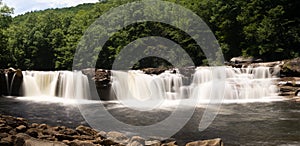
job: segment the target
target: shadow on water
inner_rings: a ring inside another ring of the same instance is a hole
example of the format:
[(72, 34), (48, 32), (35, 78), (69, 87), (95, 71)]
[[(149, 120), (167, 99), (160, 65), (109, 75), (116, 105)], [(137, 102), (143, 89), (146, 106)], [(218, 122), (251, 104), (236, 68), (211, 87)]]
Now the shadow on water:
[[(217, 138), (218, 137), (222, 139), (226, 145), (282, 145), (286, 144), (293, 145), (300, 145), (300, 104), (292, 101), (279, 101), (281, 102), (258, 103), (230, 104), (223, 104), (219, 113), (211, 125), (204, 131), (198, 132), (198, 126), (204, 109), (200, 108), (197, 108), (193, 116), (185, 126), (176, 134), (173, 136), (178, 142), (180, 146), (187, 142), (205, 139)], [(60, 125), (74, 128), (79, 125), (88, 125), (82, 116), (77, 106), (73, 105), (65, 105), (61, 103), (42, 103), (24, 100), (20, 100), (15, 98), (10, 98), (0, 97), (0, 113), (15, 116), (23, 117), (27, 119), (31, 122), (44, 123), (54, 126)], [(165, 110), (156, 110), (149, 112), (137, 112), (131, 109), (117, 106), (114, 108), (115, 104), (107, 103), (105, 105), (110, 113), (115, 117), (121, 121), (133, 125), (148, 125), (162, 120), (170, 115), (171, 111)]]

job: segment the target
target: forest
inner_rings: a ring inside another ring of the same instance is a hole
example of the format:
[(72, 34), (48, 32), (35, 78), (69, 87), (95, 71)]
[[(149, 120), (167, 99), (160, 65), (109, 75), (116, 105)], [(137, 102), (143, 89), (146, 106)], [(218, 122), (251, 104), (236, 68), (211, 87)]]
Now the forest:
[[(204, 20), (213, 32), (218, 40), (226, 61), (234, 57), (241, 56), (259, 58), (265, 61), (274, 61), (298, 57), (300, 57), (300, 20), (299, 16), (300, 0), (183, 0), (166, 0), (172, 2), (191, 10)], [(35, 11), (13, 17), (13, 9), (0, 1), (0, 68), (6, 68), (10, 67), (19, 68), (23, 70), (71, 70), (72, 68), (74, 55), (79, 41), (89, 26), (98, 18), (103, 14), (111, 9), (136, 0), (110, 0), (100, 1), (94, 4), (82, 4), (75, 7), (55, 9), (49, 9), (41, 11)], [(207, 60), (203, 52), (199, 51), (199, 47), (193, 39), (177, 28), (162, 23), (150, 22), (136, 23), (120, 30), (112, 37), (107, 42), (98, 57), (97, 62), (97, 68), (110, 69), (113, 62), (117, 55), (124, 46), (141, 37), (150, 36), (160, 36), (172, 40), (182, 46), (191, 57), (197, 66), (206, 65)], [(157, 58), (143, 60), (136, 64), (136, 68), (152, 67), (170, 64)]]

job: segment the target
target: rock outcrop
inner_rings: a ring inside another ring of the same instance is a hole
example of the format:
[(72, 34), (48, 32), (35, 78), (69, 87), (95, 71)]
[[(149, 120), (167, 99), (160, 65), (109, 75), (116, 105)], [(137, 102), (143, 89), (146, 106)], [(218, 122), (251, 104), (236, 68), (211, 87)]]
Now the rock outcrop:
[(290, 77), (300, 77), (300, 58), (296, 58), (294, 59), (282, 61), (284, 62), (282, 66), (281, 73), (282, 75)]
[[(128, 137), (124, 134), (119, 132), (114, 131), (108, 132), (101, 131), (97, 131), (89, 127), (83, 126), (79, 126), (75, 129), (68, 128), (64, 126), (59, 126), (53, 127), (46, 124), (38, 124), (34, 123), (30, 124), (26, 119), (22, 118), (17, 118), (0, 114), (0, 145), (3, 146), (61, 146), (145, 146), (177, 146), (175, 139), (162, 140), (156, 139), (147, 140), (143, 138), (138, 136)], [(223, 146), (223, 142), (219, 139), (212, 139), (214, 140), (209, 140), (193, 142), (187, 144), (187, 146)]]

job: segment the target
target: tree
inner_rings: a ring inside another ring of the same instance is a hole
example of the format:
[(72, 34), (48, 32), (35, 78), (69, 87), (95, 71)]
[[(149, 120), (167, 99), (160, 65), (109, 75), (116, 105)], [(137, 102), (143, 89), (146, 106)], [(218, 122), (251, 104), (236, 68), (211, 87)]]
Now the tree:
[(2, 0), (0, 0), (0, 59), (1, 65), (0, 63), (0, 68), (6, 68), (9, 66), (12, 59), (11, 56), (11, 52), (9, 51), (7, 46), (8, 38), (6, 30), (9, 26), (12, 21), (11, 13), (12, 15), (13, 13), (13, 8), (8, 7), (8, 6), (3, 3), (2, 4)]

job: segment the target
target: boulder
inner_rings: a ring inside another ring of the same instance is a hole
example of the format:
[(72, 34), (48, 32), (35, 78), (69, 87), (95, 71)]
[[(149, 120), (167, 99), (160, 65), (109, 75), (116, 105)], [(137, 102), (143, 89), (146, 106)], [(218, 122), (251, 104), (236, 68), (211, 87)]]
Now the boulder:
[(84, 135), (94, 136), (95, 135), (98, 133), (97, 131), (89, 127), (88, 127), (81, 125), (77, 127), (76, 130), (79, 134)]
[(30, 128), (32, 129), (28, 129), (26, 132), (26, 134), (27, 134), (32, 137), (37, 138), (38, 138), (38, 134), (39, 136), (38, 131), (37, 129)]
[(221, 139), (219, 138), (215, 138), (217, 139), (206, 140), (191, 142), (186, 144), (186, 146), (224, 146), (224, 145)]
[(17, 127), (16, 126), (16, 131), (20, 133), (20, 132), (24, 132), (27, 131), (27, 127), (25, 125), (21, 125)]
[(125, 134), (118, 132), (114, 131), (110, 131), (112, 132), (108, 132), (107, 135), (107, 139), (109, 139), (116, 142), (116, 143), (123, 144), (127, 144), (129, 140), (129, 139)]
[(141, 137), (137, 136), (133, 136), (130, 140), (128, 144), (126, 145), (129, 146), (144, 146), (145, 144), (145, 139), (144, 139)]
[(149, 140), (151, 141), (146, 141), (145, 144), (147, 146), (160, 146), (161, 144), (162, 143), (158, 140)]

